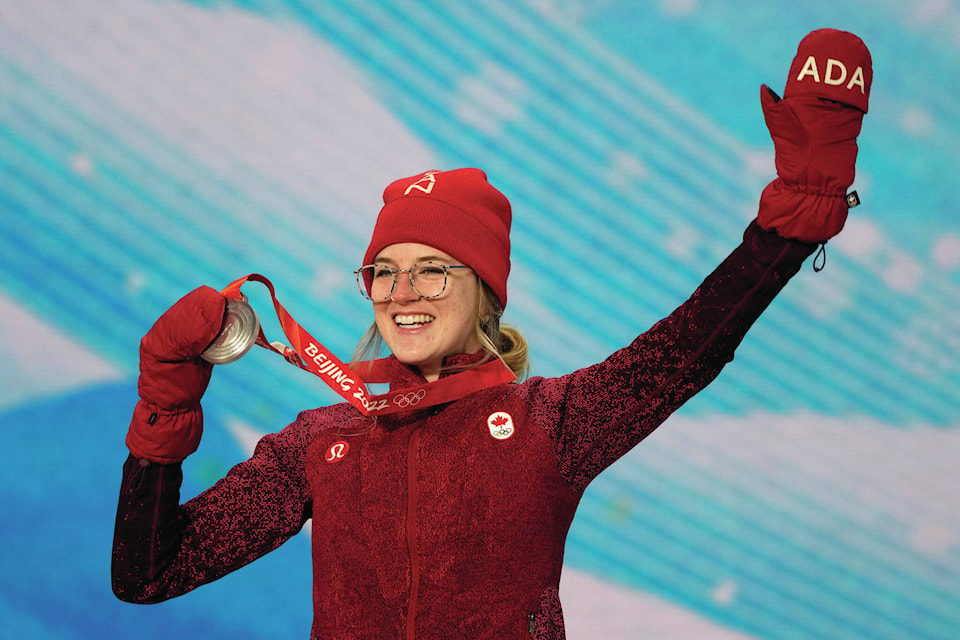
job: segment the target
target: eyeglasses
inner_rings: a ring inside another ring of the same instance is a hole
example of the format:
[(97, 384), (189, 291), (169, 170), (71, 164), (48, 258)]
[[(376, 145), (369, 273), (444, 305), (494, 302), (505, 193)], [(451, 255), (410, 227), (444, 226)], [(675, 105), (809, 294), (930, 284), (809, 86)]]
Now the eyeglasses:
[(436, 298), (444, 292), (447, 282), (448, 271), (454, 269), (470, 269), (463, 265), (445, 265), (430, 261), (415, 264), (409, 269), (399, 270), (383, 264), (377, 264), (367, 265), (355, 271), (358, 288), (363, 296), (369, 300), (376, 302), (384, 301), (392, 297), (396, 284), (398, 275), (402, 273), (408, 273), (412, 289), (422, 298)]

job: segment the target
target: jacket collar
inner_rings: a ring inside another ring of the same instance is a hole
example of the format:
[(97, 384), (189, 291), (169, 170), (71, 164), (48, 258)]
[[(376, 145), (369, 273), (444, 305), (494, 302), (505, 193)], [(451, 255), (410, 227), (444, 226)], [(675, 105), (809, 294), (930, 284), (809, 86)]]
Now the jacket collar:
[[(390, 390), (401, 389), (425, 384), (425, 379), (415, 367), (402, 363), (391, 354), (388, 358), (388, 363), (390, 374)], [(440, 378), (459, 373), (466, 367), (482, 363), (488, 357), (485, 351), (481, 350), (473, 354), (456, 354), (445, 358), (441, 370)]]

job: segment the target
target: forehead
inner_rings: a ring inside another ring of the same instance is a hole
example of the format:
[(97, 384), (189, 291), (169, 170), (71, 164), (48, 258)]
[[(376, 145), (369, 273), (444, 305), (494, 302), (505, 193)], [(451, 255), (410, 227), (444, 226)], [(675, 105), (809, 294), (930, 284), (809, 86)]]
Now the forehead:
[(428, 245), (417, 243), (398, 243), (387, 246), (377, 254), (375, 261), (390, 264), (411, 264), (431, 260), (448, 264), (458, 261), (448, 254)]

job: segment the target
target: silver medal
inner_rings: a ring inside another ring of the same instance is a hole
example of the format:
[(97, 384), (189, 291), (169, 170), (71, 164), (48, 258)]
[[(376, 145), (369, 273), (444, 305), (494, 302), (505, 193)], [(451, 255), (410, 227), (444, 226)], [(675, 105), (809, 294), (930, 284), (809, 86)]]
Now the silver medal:
[(259, 322), (256, 314), (252, 307), (244, 300), (228, 298), (223, 326), (218, 336), (200, 356), (211, 364), (225, 364), (235, 361), (247, 353), (255, 342), (259, 334)]

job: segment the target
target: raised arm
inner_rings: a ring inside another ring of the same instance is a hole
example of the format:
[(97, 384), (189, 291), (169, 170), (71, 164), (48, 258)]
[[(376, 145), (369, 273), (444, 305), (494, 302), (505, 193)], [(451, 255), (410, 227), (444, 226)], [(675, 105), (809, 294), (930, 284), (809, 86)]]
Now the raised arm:
[(683, 305), (603, 362), (541, 384), (538, 420), (552, 432), (562, 473), (572, 485), (580, 489), (659, 426), (676, 409), (711, 382), (729, 361), (750, 327), (799, 268), (803, 260), (815, 250), (817, 245), (784, 239), (772, 232), (765, 231), (755, 222), (745, 231), (743, 243), (710, 274)]
[(645, 437), (682, 404), (712, 381), (731, 358), (747, 331), (810, 254), (843, 229), (849, 207), (859, 203), (847, 190), (854, 180), (858, 137), (867, 107), (872, 75), (871, 57), (864, 43), (852, 33), (822, 28), (801, 40), (782, 99), (765, 85), (761, 91), (761, 107), (774, 144), (777, 176), (761, 194), (757, 220), (747, 229), (743, 242), (701, 285), (683, 305), (628, 346), (597, 365), (541, 385), (541, 420), (553, 436), (563, 474), (573, 486), (580, 488)]

